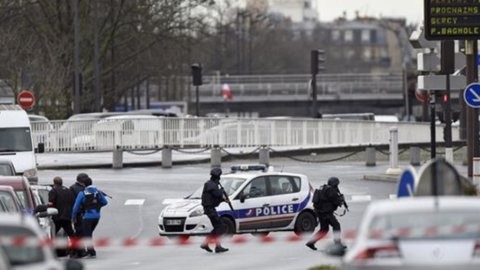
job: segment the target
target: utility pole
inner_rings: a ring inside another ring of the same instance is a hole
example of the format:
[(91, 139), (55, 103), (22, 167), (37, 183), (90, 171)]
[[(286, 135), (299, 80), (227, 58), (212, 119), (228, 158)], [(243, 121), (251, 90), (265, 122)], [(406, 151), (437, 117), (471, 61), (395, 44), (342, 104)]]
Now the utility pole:
[(101, 109), (101, 103), (102, 97), (101, 88), (100, 65), (99, 60), (100, 56), (99, 49), (99, 40), (98, 21), (98, 17), (99, 1), (93, 1), (94, 6), (93, 9), (93, 18), (94, 40), (94, 54), (95, 76), (94, 86), (95, 106), (95, 111), (100, 113)]
[(80, 51), (79, 47), (80, 39), (79, 13), (79, 0), (73, 0), (73, 11), (74, 21), (73, 19), (74, 27), (74, 99), (73, 110), (75, 115), (81, 112), (80, 105), (80, 78), (81, 74), (80, 67)]
[[(478, 134), (479, 130), (478, 119), (478, 110), (468, 106), (466, 107), (467, 115), (467, 153), (468, 175), (469, 177), (473, 177), (473, 157), (479, 156), (478, 141)], [(477, 61), (478, 49), (477, 40), (466, 40), (465, 43), (466, 65), (466, 69), (467, 85), (477, 81)]]

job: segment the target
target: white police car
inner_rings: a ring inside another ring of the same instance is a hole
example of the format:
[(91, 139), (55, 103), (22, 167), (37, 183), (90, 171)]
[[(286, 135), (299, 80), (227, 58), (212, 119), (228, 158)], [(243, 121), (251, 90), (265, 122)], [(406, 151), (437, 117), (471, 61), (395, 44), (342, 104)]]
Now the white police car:
[[(310, 232), (314, 230), (317, 224), (311, 200), (313, 190), (306, 175), (268, 171), (265, 165), (247, 165), (245, 166), (232, 166), (232, 173), (221, 175), (221, 182), (231, 201), (234, 210), (232, 211), (227, 203), (223, 202), (216, 208), (219, 215), (227, 226), (227, 234), (279, 231), (293, 231), (297, 233)], [(159, 234), (163, 236), (186, 235), (201, 235), (210, 233), (212, 226), (208, 218), (204, 213), (201, 204), (203, 186), (189, 196), (166, 206), (159, 216)]]

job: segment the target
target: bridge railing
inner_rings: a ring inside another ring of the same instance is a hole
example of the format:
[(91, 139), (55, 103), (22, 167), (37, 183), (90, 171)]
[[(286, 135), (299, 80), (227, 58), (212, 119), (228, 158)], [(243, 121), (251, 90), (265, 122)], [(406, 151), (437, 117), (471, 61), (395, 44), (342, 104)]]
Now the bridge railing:
[[(299, 74), (297, 75), (253, 75), (231, 76), (206, 76), (204, 80), (204, 85), (200, 86), (199, 91), (200, 96), (204, 98), (216, 98), (221, 99), (221, 94), (222, 84), (228, 84), (235, 97), (263, 96), (267, 98), (270, 96), (306, 96), (310, 95), (310, 89), (309, 82), (312, 76), (305, 74)], [(317, 75), (317, 79), (318, 95), (363, 94), (403, 94), (403, 77), (402, 73), (348, 74), (321, 74)]]
[[(225, 118), (177, 118), (135, 119), (112, 119), (81, 121), (53, 121), (46, 123), (32, 123), (32, 129), (34, 144), (44, 143), (46, 152), (95, 151), (111, 151), (119, 147), (123, 149), (158, 149), (165, 146), (176, 147), (210, 147), (214, 146), (229, 147), (245, 147), (266, 146), (311, 147), (354, 146), (384, 144), (389, 144), (389, 129), (394, 126), (398, 127), (399, 143), (424, 143), (430, 140), (429, 124), (397, 122), (399, 123), (366, 121), (313, 119), (247, 119)], [(443, 127), (438, 125), (436, 132), (438, 141), (442, 141)], [(458, 139), (458, 133), (455, 129), (453, 135), (454, 141)]]

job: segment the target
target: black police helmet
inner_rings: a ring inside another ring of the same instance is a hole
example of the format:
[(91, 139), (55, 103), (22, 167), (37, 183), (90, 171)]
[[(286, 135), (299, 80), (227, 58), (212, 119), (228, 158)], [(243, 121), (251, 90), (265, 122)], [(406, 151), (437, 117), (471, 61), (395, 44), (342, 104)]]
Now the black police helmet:
[(330, 179), (329, 177), (328, 184), (329, 186), (336, 187), (338, 186), (340, 181), (339, 180), (337, 177), (331, 177)]
[(221, 173), (222, 175), (222, 171), (221, 169), (216, 167), (216, 168), (211, 169), (210, 175), (214, 177), (220, 177)]
[(79, 173), (77, 176), (76, 180), (81, 183), (86, 184), (89, 182), (91, 183), (91, 178), (85, 173)]

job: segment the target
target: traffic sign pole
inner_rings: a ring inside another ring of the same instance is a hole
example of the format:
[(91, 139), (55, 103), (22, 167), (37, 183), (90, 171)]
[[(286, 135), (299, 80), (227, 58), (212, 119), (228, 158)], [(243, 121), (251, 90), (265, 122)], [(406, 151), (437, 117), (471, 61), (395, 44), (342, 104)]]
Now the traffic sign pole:
[[(473, 176), (473, 156), (479, 156), (478, 141), (478, 134), (479, 130), (478, 126), (478, 110), (470, 106), (466, 106), (467, 118), (467, 154), (468, 176), (471, 177)], [(470, 85), (472, 83), (477, 81), (477, 71), (476, 62), (478, 51), (477, 41), (467, 40), (465, 45), (466, 63), (467, 61), (466, 70), (467, 82), (467, 86), (464, 91), (464, 97), (467, 97), (470, 94), (474, 94), (475, 92)], [(465, 101), (470, 104), (469, 100), (465, 98)]]

